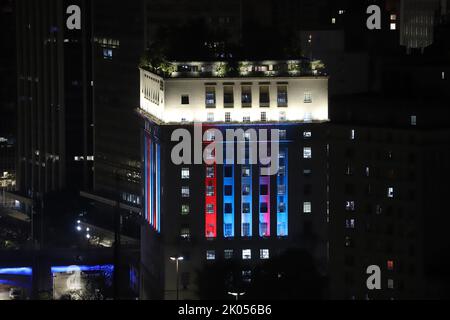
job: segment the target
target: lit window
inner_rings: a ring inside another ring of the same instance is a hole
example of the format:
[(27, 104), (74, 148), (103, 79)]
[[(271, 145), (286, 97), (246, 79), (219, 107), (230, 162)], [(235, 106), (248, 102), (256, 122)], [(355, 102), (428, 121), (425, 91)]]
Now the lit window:
[(390, 26), (390, 30), (396, 30), (396, 23), (391, 23)]
[(227, 123), (231, 122), (231, 114), (230, 112), (226, 112), (225, 115), (225, 122), (229, 122)]
[(242, 170), (242, 176), (245, 177), (250, 177), (251, 173), (251, 171), (250, 167), (243, 167)]
[(388, 279), (388, 289), (394, 289), (394, 280), (392, 279)]
[(224, 226), (224, 237), (228, 238), (233, 237), (233, 224), (229, 223), (225, 223)]
[(312, 170), (310, 169), (304, 169), (303, 171), (303, 175), (306, 176), (311, 176), (312, 172)]
[(252, 105), (252, 95), (251, 86), (243, 86), (242, 89), (242, 107), (251, 107)]
[(228, 260), (233, 258), (234, 252), (232, 249), (227, 249), (225, 250), (224, 251), (224, 258)]
[(393, 187), (389, 187), (388, 190), (387, 194), (388, 198), (394, 198), (394, 189)]
[(209, 261), (215, 260), (216, 259), (216, 255), (214, 250), (208, 250), (206, 253), (206, 259)]
[(206, 174), (207, 178), (214, 178), (215, 176), (215, 172), (214, 167), (207, 167), (206, 170)]
[(260, 252), (260, 259), (265, 260), (269, 259), (270, 257), (270, 253), (269, 249), (261, 249)]
[(267, 113), (265, 112), (261, 112), (261, 120), (262, 122), (266, 122), (267, 120)]
[(113, 56), (113, 51), (110, 49), (103, 49), (103, 58), (107, 60), (112, 60)]
[(188, 205), (182, 205), (181, 212), (182, 215), (188, 215), (190, 212), (190, 206)]
[(332, 18), (332, 24), (336, 24), (336, 18)]
[(303, 132), (303, 138), (306, 139), (310, 139), (312, 136), (312, 132), (308, 131), (304, 131), (306, 132)]
[(210, 122), (214, 122), (214, 113), (208, 113), (207, 116), (207, 121)]
[(286, 139), (287, 135), (287, 131), (285, 130), (279, 130), (279, 138), (282, 139)]
[(353, 201), (346, 201), (346, 211), (355, 211), (355, 202)]
[(189, 95), (182, 95), (181, 98), (181, 104), (184, 105), (188, 105), (189, 103)]
[(250, 223), (243, 223), (242, 226), (242, 236), (245, 237), (250, 237), (251, 235), (251, 227)]
[(416, 126), (417, 124), (417, 116), (413, 115), (411, 117), (411, 124), (412, 126)]
[(206, 207), (206, 212), (209, 214), (213, 214), (215, 213), (214, 206), (213, 204), (207, 204)]
[(214, 186), (210, 185), (209, 184), (206, 188), (206, 195), (209, 196), (214, 196), (215, 192)]
[(355, 219), (346, 219), (346, 228), (349, 229), (354, 229), (355, 227)]
[(303, 158), (306, 159), (311, 159), (312, 157), (312, 148), (310, 147), (305, 147), (303, 150)]
[(251, 249), (244, 249), (246, 250), (242, 250), (242, 259), (245, 260), (251, 260), (252, 256)]
[(308, 214), (310, 214), (312, 211), (312, 206), (311, 202), (304, 202), (303, 205), (303, 213)]
[(206, 91), (205, 102), (207, 108), (211, 108), (215, 107), (216, 103), (216, 97), (215, 88), (213, 87), (206, 87)]
[(188, 228), (182, 228), (180, 233), (180, 237), (185, 240), (189, 240), (190, 238), (190, 229)]
[(444, 70), (441, 74), (441, 79), (444, 80), (445, 80), (446, 76)]
[(305, 92), (304, 95), (304, 103), (312, 103), (312, 94), (309, 92)]
[(190, 197), (190, 191), (189, 187), (182, 187), (182, 192), (181, 190), (182, 196), (183, 198), (187, 198)]
[(356, 133), (354, 129), (352, 129), (350, 133), (350, 138), (351, 140), (355, 140)]
[(397, 17), (397, 15), (395, 14), (391, 14), (390, 17), (391, 21), (396, 21)]
[(190, 177), (190, 172), (189, 168), (182, 168), (182, 170), (181, 175), (182, 179), (189, 179)]
[(285, 86), (279, 86), (278, 89), (278, 95), (277, 97), (278, 107), (286, 107), (288, 104), (288, 98), (287, 87)]
[(342, 9), (338, 11), (339, 15), (343, 15), (345, 12), (346, 11)]
[(393, 271), (394, 269), (394, 261), (390, 260), (388, 261), (387, 262), (387, 268), (389, 271)]
[(347, 236), (345, 238), (345, 247), (349, 247), (349, 248), (353, 247), (353, 242), (351, 237)]

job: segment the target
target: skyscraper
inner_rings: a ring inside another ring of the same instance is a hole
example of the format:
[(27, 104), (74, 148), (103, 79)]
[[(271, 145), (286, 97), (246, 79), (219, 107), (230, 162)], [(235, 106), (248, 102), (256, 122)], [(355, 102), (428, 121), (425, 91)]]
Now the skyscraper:
[[(61, 190), (77, 190), (91, 186), (93, 153), (92, 142), (92, 108), (90, 62), (91, 47), (90, 40), (90, 2), (86, 0), (68, 2), (52, 0), (18, 0), (16, 4), (17, 8), (17, 55), (18, 93), (18, 122), (17, 137), (18, 145), (17, 188), (24, 195), (31, 197)], [(73, 13), (69, 6), (77, 5), (81, 10), (80, 14), (81, 24), (80, 28), (70, 28), (66, 21)]]

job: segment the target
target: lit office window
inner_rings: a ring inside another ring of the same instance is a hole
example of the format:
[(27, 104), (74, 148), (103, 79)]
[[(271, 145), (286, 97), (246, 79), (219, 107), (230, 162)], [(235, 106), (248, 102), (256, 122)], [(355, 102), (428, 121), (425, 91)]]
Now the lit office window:
[(308, 131), (304, 131), (306, 132), (303, 132), (303, 138), (306, 139), (310, 139), (312, 136), (312, 132)]
[(261, 249), (260, 252), (260, 259), (265, 260), (269, 259), (270, 257), (270, 253), (269, 249)]
[(190, 177), (190, 172), (189, 168), (182, 168), (182, 170), (181, 175), (182, 179), (189, 179)]
[(214, 87), (206, 87), (205, 103), (207, 108), (214, 108), (216, 105), (216, 92)]
[(332, 19), (331, 23), (334, 24), (336, 24), (336, 18), (332, 18)]
[(245, 177), (250, 177), (251, 173), (251, 171), (250, 167), (243, 167), (242, 170), (242, 176)]
[(182, 215), (188, 215), (190, 212), (190, 206), (188, 205), (182, 205), (181, 212)]
[(184, 240), (189, 240), (190, 238), (190, 229), (188, 228), (182, 228), (180, 233), (180, 237)]
[(251, 235), (251, 224), (249, 223), (242, 223), (242, 236), (245, 237), (250, 237)]
[(355, 227), (355, 219), (346, 219), (346, 228), (349, 229), (354, 229)]
[(308, 214), (312, 213), (312, 206), (311, 202), (304, 202), (303, 205), (303, 213)]
[(242, 89), (242, 98), (241, 96), (242, 102), (242, 107), (247, 108), (252, 106), (252, 93), (251, 86), (243, 86)]
[(245, 249), (243, 250), (242, 251), (242, 259), (245, 260), (251, 260), (252, 256), (251, 249)]
[(394, 198), (394, 189), (393, 187), (389, 187), (388, 190), (387, 194), (388, 198)]
[(396, 30), (397, 29), (396, 24), (397, 23), (390, 23), (390, 30)]
[(353, 201), (346, 201), (346, 206), (345, 204), (346, 211), (355, 211), (355, 202)]
[(390, 17), (391, 21), (396, 21), (397, 19), (397, 15), (395, 14), (391, 14)]
[(388, 260), (387, 263), (387, 268), (389, 271), (393, 271), (394, 269), (394, 261), (392, 260)]
[(278, 89), (277, 95), (277, 99), (278, 107), (287, 107), (288, 103), (288, 97), (287, 86), (279, 86)]
[(189, 198), (190, 196), (190, 191), (189, 187), (185, 187), (187, 186), (183, 187), (182, 188), (181, 193), (183, 198)]
[(304, 95), (304, 103), (312, 103), (312, 93), (308, 92), (305, 92)]
[(356, 134), (356, 132), (353, 128), (350, 133), (350, 138), (351, 140), (355, 140)]
[(113, 56), (113, 52), (112, 49), (103, 49), (103, 58), (106, 60), (112, 60)]
[(232, 259), (234, 255), (234, 253), (233, 249), (228, 249), (224, 250), (224, 258), (227, 260)]
[(214, 196), (215, 194), (215, 190), (214, 185), (208, 185), (206, 188), (206, 195), (209, 196)]
[(215, 171), (214, 167), (207, 167), (206, 170), (206, 174), (207, 178), (214, 178), (215, 176)]
[(417, 116), (413, 115), (411, 117), (411, 124), (412, 126), (416, 126), (417, 124)]
[(207, 204), (206, 208), (206, 212), (209, 214), (213, 214), (215, 213), (214, 209), (214, 205), (212, 204)]
[(208, 250), (206, 253), (206, 259), (209, 261), (215, 260), (216, 258), (216, 254), (214, 250)]
[(312, 157), (312, 148), (310, 147), (305, 147), (303, 150), (303, 158), (306, 159), (311, 159)]

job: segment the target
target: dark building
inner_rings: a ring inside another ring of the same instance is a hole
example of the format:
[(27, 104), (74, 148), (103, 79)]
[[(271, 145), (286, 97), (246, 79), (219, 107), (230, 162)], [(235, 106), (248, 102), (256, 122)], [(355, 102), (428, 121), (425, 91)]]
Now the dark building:
[[(449, 262), (448, 250), (450, 242), (442, 238), (449, 218), (446, 212), (446, 196), (448, 192), (450, 131), (446, 122), (448, 111), (441, 100), (426, 97), (410, 99), (375, 96), (353, 96), (333, 100), (331, 105), (330, 144), (330, 271), (331, 297), (335, 299), (419, 299), (445, 297), (446, 270)], [(374, 264), (381, 268), (381, 290), (368, 291), (366, 268)]]
[(138, 119), (134, 111), (139, 104), (139, 75), (137, 71), (141, 56), (144, 51), (144, 1), (115, 2), (101, 0), (92, 2), (93, 21), (92, 25), (93, 35), (93, 79), (95, 128), (94, 129), (95, 160), (94, 171), (94, 186), (93, 190), (96, 194), (110, 198), (117, 199), (140, 208), (140, 145)]
[[(18, 145), (17, 190), (25, 196), (31, 197), (57, 191), (87, 189), (92, 183), (93, 144), (92, 89), (90, 59), (91, 52), (90, 31), (90, 2), (83, 0), (70, 2), (50, 0), (39, 1), (19, 0), (16, 4), (18, 102), (17, 109), (18, 115), (17, 138)], [(66, 13), (70, 5), (77, 5), (81, 10), (81, 29), (69, 29), (67, 21), (71, 15)]]

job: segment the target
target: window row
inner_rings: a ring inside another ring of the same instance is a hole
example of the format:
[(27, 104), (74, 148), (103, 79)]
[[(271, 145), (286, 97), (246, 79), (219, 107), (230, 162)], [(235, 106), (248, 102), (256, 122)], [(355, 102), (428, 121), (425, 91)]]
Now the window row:
[[(242, 260), (251, 260), (252, 258), (252, 250), (250, 249), (243, 249), (241, 252), (241, 256)], [(264, 260), (266, 260), (270, 258), (270, 250), (268, 249), (260, 249), (259, 252), (259, 259)], [(224, 251), (224, 259), (229, 260), (229, 259), (233, 259), (235, 256), (235, 250), (231, 249), (227, 249), (225, 250)], [(216, 260), (216, 251), (214, 250), (207, 250), (206, 253), (206, 260), (210, 261), (215, 260)]]

